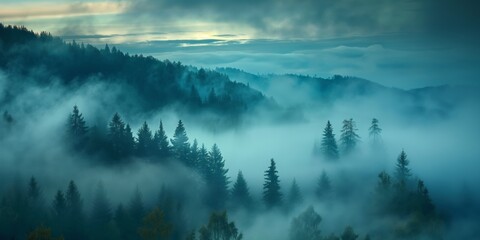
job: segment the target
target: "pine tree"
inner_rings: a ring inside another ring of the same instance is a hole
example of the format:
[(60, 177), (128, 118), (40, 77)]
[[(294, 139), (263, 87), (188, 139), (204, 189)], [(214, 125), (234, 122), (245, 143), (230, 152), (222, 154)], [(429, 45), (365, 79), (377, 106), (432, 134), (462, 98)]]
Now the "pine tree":
[(131, 239), (130, 237), (132, 228), (130, 224), (130, 220), (126, 211), (122, 204), (121, 204), (116, 208), (113, 219), (116, 226), (119, 231), (119, 232), (122, 237), (121, 239)]
[(276, 165), (274, 159), (272, 158), (270, 162), (270, 166), (269, 167), (265, 172), (264, 177), (265, 175), (265, 182), (263, 186), (263, 200), (267, 208), (272, 208), (280, 206), (282, 203), (282, 195), (280, 191), (279, 179), (278, 172), (276, 169)]
[(170, 148), (169, 144), (168, 139), (164, 130), (162, 121), (160, 121), (159, 129), (155, 132), (154, 139), (154, 140), (156, 147), (158, 157), (163, 160), (167, 159), (170, 155)]
[(237, 208), (241, 207), (247, 209), (252, 208), (253, 206), (253, 201), (248, 188), (247, 183), (243, 176), (242, 171), (239, 171), (237, 177), (236, 181), (233, 186), (231, 193), (232, 204)]
[(135, 142), (131, 128), (129, 124), (126, 124), (122, 144), (124, 151), (125, 157), (127, 156), (131, 156), (134, 152), (135, 146)]
[(137, 140), (136, 149), (137, 155), (143, 157), (150, 156), (154, 153), (155, 145), (152, 135), (152, 133), (148, 125), (145, 121), (142, 125), (137, 134)]
[(44, 204), (42, 196), (42, 192), (35, 178), (32, 176), (29, 181), (27, 195), (27, 206), (26, 208), (28, 212), (28, 217), (27, 215), (28, 220), (23, 224), (31, 229), (37, 226), (44, 221), (45, 217)]
[(227, 176), (228, 169), (225, 169), (225, 162), (218, 146), (214, 144), (209, 154), (208, 163), (209, 170), (209, 174), (207, 178), (207, 186), (209, 190), (207, 198), (207, 203), (212, 209), (219, 210), (224, 208), (226, 201), (228, 197), (228, 188), (229, 180)]
[(331, 193), (331, 183), (329, 178), (326, 172), (324, 171), (322, 171), (322, 173), (318, 181), (316, 190), (316, 194), (319, 199), (323, 199), (328, 198)]
[(66, 231), (65, 235), (67, 239), (84, 239), (84, 231), (83, 226), (84, 222), (83, 209), (83, 201), (81, 197), (77, 187), (73, 179), (69, 184), (66, 193), (65, 198), (66, 202), (67, 216), (65, 224), (66, 224)]
[(191, 146), (188, 158), (187, 165), (188, 166), (195, 169), (198, 169), (199, 153), (198, 143), (196, 139), (194, 139), (193, 143)]
[(29, 200), (33, 202), (37, 202), (40, 199), (41, 195), (41, 191), (35, 178), (32, 176), (30, 179), (29, 183), (28, 192), (28, 196)]
[(197, 170), (202, 177), (206, 180), (210, 174), (209, 163), (208, 164), (209, 154), (203, 143), (202, 145), (198, 152), (197, 169)]
[(395, 171), (395, 175), (397, 182), (400, 186), (401, 187), (405, 187), (406, 184), (408, 179), (411, 175), (411, 171), (408, 167), (409, 163), (409, 161), (406, 154), (404, 150), (402, 150), (402, 151), (397, 159), (396, 167)]
[(417, 186), (416, 197), (416, 203), (417, 212), (419, 212), (424, 216), (431, 216), (434, 214), (435, 208), (429, 195), (428, 189), (425, 186), (423, 181), (422, 180), (418, 180)]
[(87, 138), (88, 128), (85, 121), (83, 116), (82, 115), (79, 111), (77, 106), (76, 105), (73, 107), (73, 111), (71, 115), (70, 113), (68, 125), (68, 133), (71, 140), (74, 148), (81, 148), (85, 145)]
[(371, 127), (369, 129), (369, 135), (373, 140), (374, 143), (378, 142), (380, 139), (380, 135), (382, 131), (383, 130), (379, 127), (379, 123), (378, 119), (374, 118), (373, 118), (371, 123)]
[(349, 120), (344, 120), (343, 123), (341, 138), (340, 137), (341, 144), (343, 148), (344, 153), (347, 154), (351, 153), (355, 148), (360, 137), (356, 134), (357, 129), (354, 121), (351, 117)]
[(136, 190), (130, 202), (128, 211), (132, 221), (135, 227), (135, 229), (139, 226), (143, 218), (145, 213), (145, 209), (142, 197), (140, 190), (137, 187)]
[(114, 158), (119, 158), (123, 156), (124, 154), (124, 150), (125, 150), (123, 145), (125, 133), (125, 124), (118, 113), (115, 113), (110, 122), (108, 126), (108, 141), (110, 145), (111, 151), (112, 154)]
[(294, 208), (295, 207), (299, 204), (303, 202), (303, 197), (301, 193), (300, 189), (297, 183), (295, 178), (294, 178), (291, 185), (288, 198), (288, 204), (290, 208)]
[(176, 159), (185, 164), (187, 164), (188, 155), (190, 150), (190, 146), (188, 142), (189, 139), (188, 139), (185, 128), (182, 121), (180, 119), (174, 133), (173, 139), (171, 139), (173, 153), (176, 158)]
[(65, 217), (66, 211), (66, 202), (64, 194), (61, 190), (58, 190), (56, 194), (52, 203), (52, 208), (53, 216), (58, 219), (59, 218), (63, 219)]
[(328, 121), (323, 133), (323, 136), (321, 144), (321, 151), (322, 153), (327, 159), (332, 160), (337, 160), (339, 157), (338, 149), (337, 145), (333, 131), (332, 125), (331, 125), (330, 121)]
[(66, 217), (67, 217), (67, 206), (65, 197), (64, 193), (60, 190), (58, 190), (52, 202), (52, 209), (53, 225), (52, 227), (59, 232), (64, 230)]

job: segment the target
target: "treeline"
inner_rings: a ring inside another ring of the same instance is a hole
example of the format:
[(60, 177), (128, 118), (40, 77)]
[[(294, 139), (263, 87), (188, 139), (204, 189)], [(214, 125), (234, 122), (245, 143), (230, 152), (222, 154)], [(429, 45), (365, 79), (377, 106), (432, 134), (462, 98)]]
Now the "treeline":
[[(74, 88), (87, 83), (117, 83), (124, 86), (123, 92), (136, 102), (138, 107), (141, 112), (156, 110), (166, 106), (179, 105), (192, 113), (202, 110), (208, 110), (221, 113), (223, 117), (232, 120), (246, 112), (264, 104), (273, 107), (274, 103), (264, 97), (262, 93), (251, 88), (242, 83), (234, 82), (229, 79), (227, 75), (210, 70), (200, 69), (183, 65), (179, 62), (161, 61), (150, 56), (130, 55), (107, 45), (101, 49), (88, 44), (78, 43), (74, 41), (68, 43), (45, 32), (37, 34), (23, 27), (11, 26), (6, 26), (0, 23), (0, 69), (9, 75), (11, 79), (21, 78), (29, 81), (12, 81), (7, 84), (27, 84), (34, 83), (39, 85), (50, 86), (53, 80), (58, 81), (64, 86)], [(8, 89), (14, 89), (6, 87), (5, 100), (7, 104), (15, 95)]]
[[(68, 183), (65, 190), (60, 189), (52, 196), (45, 196), (39, 183), (33, 176), (25, 187), (16, 183), (2, 195), (0, 207), (0, 239), (163, 239), (200, 239), (204, 240), (223, 239), (241, 239), (242, 235), (234, 222), (228, 222), (227, 212), (218, 210), (213, 212), (208, 223), (199, 227), (192, 227), (187, 223), (189, 217), (196, 216), (196, 212), (185, 212), (184, 207), (190, 200), (183, 198), (167, 187), (162, 187), (158, 198), (153, 205), (146, 205), (138, 187), (129, 200), (123, 200), (117, 207), (112, 206), (108, 191), (102, 184), (98, 185), (89, 209), (86, 209), (81, 193), (73, 179)], [(406, 154), (403, 150), (398, 158), (393, 177), (385, 172), (381, 172), (374, 192), (372, 206), (365, 206), (374, 212), (366, 212), (365, 219), (395, 219), (394, 224), (382, 226), (386, 229), (363, 235), (365, 239), (413, 239), (421, 236), (427, 239), (440, 239), (444, 225), (444, 220), (435, 209), (425, 185), (420, 179), (413, 179)], [(278, 217), (287, 217), (288, 213), (304, 205), (322, 203), (330, 205), (342, 200), (335, 192), (335, 188), (324, 171), (320, 177), (316, 188), (315, 199), (306, 199), (300, 187), (294, 179), (288, 192), (282, 191), (275, 161), (271, 159), (270, 166), (266, 169), (262, 197), (263, 207), (258, 206), (250, 193), (246, 179), (240, 171), (231, 190), (225, 184), (226, 205), (216, 207), (233, 212), (240, 211), (246, 212), (251, 219), (259, 217), (266, 212), (275, 211), (282, 213)], [(303, 213), (292, 219), (289, 231), (290, 239), (333, 240), (356, 240), (359, 236), (351, 226), (346, 226), (343, 233), (323, 233), (321, 225), (322, 218), (312, 207), (308, 207)], [(213, 198), (220, 197), (219, 188), (208, 186), (211, 190), (202, 194)], [(205, 207), (212, 209), (206, 201)]]
[[(285, 217), (300, 207), (312, 204), (337, 204), (343, 201), (344, 197), (337, 185), (324, 170), (319, 175), (314, 192), (304, 192), (302, 185), (293, 179), (289, 188), (283, 189), (275, 160), (271, 159), (264, 172), (264, 180), (261, 197), (257, 199), (257, 194), (250, 192), (249, 185), (241, 170), (237, 175), (232, 187), (221, 151), (215, 143), (209, 151), (195, 140), (191, 145), (182, 121), (178, 122), (173, 138), (169, 140), (161, 122), (158, 129), (153, 133), (145, 122), (134, 137), (130, 126), (123, 121), (118, 113), (114, 115), (108, 125), (107, 133), (101, 137), (88, 125), (76, 105), (68, 119), (65, 138), (71, 150), (81, 155), (96, 153), (97, 158), (109, 164), (127, 164), (134, 159), (167, 167), (172, 166), (165, 163), (178, 162), (199, 176), (201, 180), (198, 184), (205, 186), (201, 192), (195, 193), (199, 198), (203, 208), (212, 212), (209, 222), (202, 226), (191, 225), (188, 220), (199, 213), (184, 211), (192, 200), (185, 197), (181, 190), (173, 186), (165, 186), (159, 189), (159, 196), (154, 205), (146, 205), (139, 187), (134, 190), (130, 199), (114, 199), (121, 204), (113, 206), (108, 190), (99, 184), (89, 208), (85, 207), (81, 192), (73, 179), (66, 185), (66, 189), (58, 189), (53, 196), (45, 196), (37, 179), (31, 178), (28, 185), (24, 186), (17, 181), (2, 195), (0, 209), (0, 239), (54, 239), (54, 237), (69, 239), (196, 239), (217, 239), (222, 236), (226, 239), (240, 239), (242, 235), (233, 222), (228, 222), (226, 211), (234, 213), (240, 211), (252, 218), (262, 216), (265, 212), (274, 211), (281, 213), (280, 217)], [(367, 206), (366, 219), (384, 219), (394, 218), (397, 224), (384, 226), (384, 231), (371, 233), (364, 239), (413, 238), (424, 235), (434, 238), (439, 236), (444, 224), (443, 219), (436, 210), (423, 181), (413, 178), (406, 153), (402, 151), (398, 158), (393, 174), (384, 171), (379, 174), (377, 186), (372, 186), (374, 200), (372, 206)], [(320, 223), (322, 219), (313, 208), (309, 208), (291, 222), (290, 239), (357, 239), (359, 235), (349, 225), (342, 234), (322, 233)]]
[[(334, 134), (332, 124), (328, 120), (322, 135), (321, 143), (315, 143), (313, 153), (317, 156), (322, 157), (327, 160), (339, 160), (341, 152), (344, 156), (347, 156), (354, 152), (357, 147), (358, 142), (360, 141), (360, 137), (357, 133), (358, 129), (357, 129), (355, 121), (351, 118), (349, 119), (345, 119), (342, 126), (340, 139), (339, 140), (340, 144), (338, 144)], [(372, 141), (373, 146), (379, 147), (381, 143), (381, 134), (382, 130), (379, 125), (379, 120), (373, 117), (369, 131), (369, 135)]]

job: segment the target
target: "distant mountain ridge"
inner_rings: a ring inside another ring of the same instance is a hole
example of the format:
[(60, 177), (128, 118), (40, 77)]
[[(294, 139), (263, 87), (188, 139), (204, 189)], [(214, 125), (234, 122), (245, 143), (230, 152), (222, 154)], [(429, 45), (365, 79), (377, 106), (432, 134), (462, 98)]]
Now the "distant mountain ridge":
[(161, 61), (149, 56), (135, 55), (130, 55), (107, 45), (102, 49), (87, 44), (74, 42), (68, 43), (45, 32), (37, 34), (23, 27), (0, 25), (0, 69), (7, 77), (6, 93), (0, 97), (0, 104), (6, 104), (14, 98), (15, 94), (12, 89), (20, 89), (19, 85), (30, 83), (41, 86), (49, 86), (54, 80), (64, 87), (74, 89), (85, 84), (94, 83), (104, 83), (121, 85), (127, 102), (135, 103), (139, 112), (155, 111), (166, 107), (173, 106), (177, 109), (191, 113), (209, 111), (228, 121), (236, 121), (243, 115), (253, 112), (262, 107), (276, 108), (276, 104), (271, 100), (266, 98), (261, 92), (251, 88), (242, 83), (231, 81), (228, 76), (215, 71), (195, 68), (167, 60)]
[[(385, 86), (365, 79), (355, 77), (335, 75), (330, 78), (313, 77), (309, 76), (291, 74), (275, 75), (277, 74), (258, 75), (252, 74), (239, 69), (231, 68), (218, 68), (215, 70), (229, 76), (232, 80), (240, 82), (264, 92), (267, 96), (271, 96), (279, 101), (287, 88), (290, 92), (303, 91), (305, 94), (300, 97), (298, 102), (292, 104), (304, 104), (312, 106), (320, 106), (331, 104), (339, 100), (354, 101), (357, 99), (362, 99), (380, 96), (384, 102), (384, 107), (400, 108), (397, 110), (416, 114), (420, 116), (428, 115), (445, 116), (454, 107), (467, 101), (475, 100), (479, 96), (480, 90), (478, 87), (466, 86), (453, 86), (447, 85), (426, 87), (408, 90)], [(284, 90), (278, 88), (279, 85), (283, 85)], [(402, 104), (394, 104), (399, 101), (400, 99)]]
[(111, 102), (120, 108), (135, 105), (137, 112), (151, 112), (172, 107), (180, 112), (191, 114), (213, 113), (205, 121), (212, 125), (232, 126), (240, 122), (243, 115), (256, 116), (259, 111), (268, 110), (268, 115), (275, 119), (301, 119), (301, 112), (310, 107), (316, 108), (330, 105), (341, 100), (353, 102), (362, 99), (381, 96), (381, 108), (396, 108), (401, 112), (412, 113), (419, 116), (446, 116), (454, 106), (477, 95), (479, 88), (445, 86), (406, 90), (391, 88), (362, 78), (336, 75), (330, 78), (314, 77), (290, 74), (280, 75), (257, 75), (233, 68), (218, 68), (214, 70), (202, 69), (167, 60), (161, 61), (150, 56), (130, 55), (107, 45), (102, 49), (86, 44), (73, 42), (68, 43), (45, 32), (37, 34), (23, 27), (5, 26), (0, 23), (0, 70), (8, 80), (0, 97), (0, 110), (15, 98), (17, 90), (28, 84), (50, 86), (54, 80), (60, 82), (61, 86), (72, 90), (89, 83), (103, 83), (120, 85), (123, 93), (121, 102)]

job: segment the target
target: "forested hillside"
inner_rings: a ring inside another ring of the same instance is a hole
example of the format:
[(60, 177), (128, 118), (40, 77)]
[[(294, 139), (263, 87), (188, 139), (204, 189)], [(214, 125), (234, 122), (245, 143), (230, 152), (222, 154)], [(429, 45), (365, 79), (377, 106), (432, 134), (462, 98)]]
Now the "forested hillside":
[[(9, 103), (16, 94), (15, 90), (25, 88), (31, 84), (39, 86), (49, 86), (56, 84), (72, 89), (78, 88), (83, 85), (94, 83), (103, 83), (120, 85), (126, 97), (122, 100), (135, 104), (137, 112), (152, 111), (175, 105), (177, 110), (191, 113), (202, 112), (210, 112), (217, 113), (227, 126), (233, 124), (243, 115), (253, 113), (260, 107), (276, 108), (275, 103), (267, 98), (260, 92), (240, 83), (231, 81), (226, 75), (213, 71), (183, 65), (179, 62), (172, 62), (168, 60), (161, 61), (154, 58), (140, 55), (130, 55), (107, 45), (102, 50), (86, 43), (66, 42), (45, 32), (37, 34), (23, 27), (0, 25), (0, 69), (6, 79), (4, 88), (5, 92), (0, 99), (0, 106)], [(109, 104), (126, 105), (122, 102), (112, 102)]]

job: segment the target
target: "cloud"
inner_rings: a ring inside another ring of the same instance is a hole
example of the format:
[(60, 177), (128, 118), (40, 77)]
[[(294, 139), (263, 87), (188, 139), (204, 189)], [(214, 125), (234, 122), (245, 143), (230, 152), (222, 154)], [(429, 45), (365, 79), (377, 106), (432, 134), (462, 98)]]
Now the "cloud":
[(479, 21), (473, 9), (478, 9), (478, 2), (472, 0), (452, 1), (448, 0), (434, 1), (413, 0), (405, 1), (383, 0), (354, 1), (350, 0), (311, 0), (295, 1), (291, 0), (241, 1), (228, 0), (224, 1), (208, 0), (204, 1), (184, 0), (140, 0), (131, 2), (126, 13), (132, 16), (143, 16), (156, 19), (177, 22), (200, 21), (213, 23), (218, 22), (246, 26), (252, 29), (257, 36), (265, 36), (296, 39), (375, 35), (396, 33), (417, 34), (434, 34), (449, 35), (461, 32), (468, 34), (472, 31), (478, 32), (475, 27)]
[(125, 6), (125, 5), (118, 2), (87, 2), (65, 3), (40, 2), (38, 3), (22, 3), (15, 5), (9, 5), (5, 6), (0, 9), (0, 19), (7, 20), (29, 19), (62, 18), (76, 16), (95, 15), (110, 14), (114, 14), (122, 12)]

